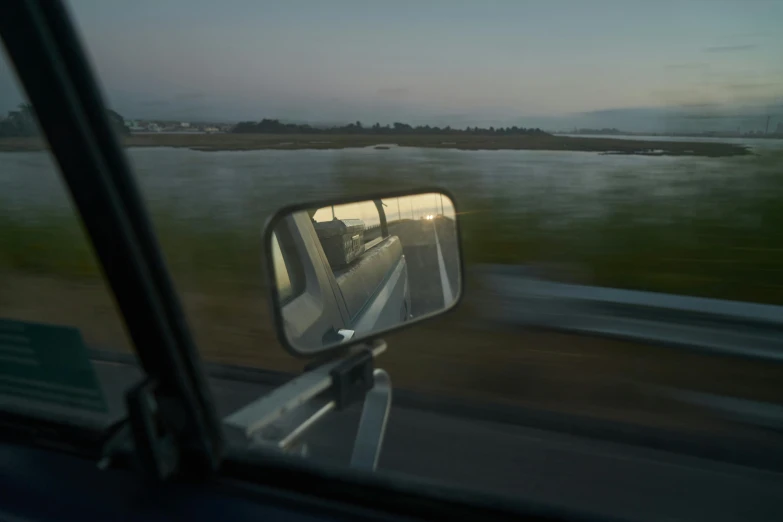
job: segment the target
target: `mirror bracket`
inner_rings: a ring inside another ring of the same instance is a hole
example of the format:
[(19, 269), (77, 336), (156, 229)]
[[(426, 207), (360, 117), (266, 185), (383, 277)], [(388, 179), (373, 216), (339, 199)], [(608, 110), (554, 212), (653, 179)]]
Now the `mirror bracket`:
[[(386, 423), (391, 405), (391, 380), (384, 370), (374, 368), (374, 358), (384, 352), (387, 345), (383, 340), (377, 340), (372, 344), (341, 359), (332, 361), (310, 370), (224, 418), (223, 422), (229, 435), (241, 439), (251, 447), (258, 446), (284, 452), (306, 454), (306, 447), (302, 446), (301, 439), (306, 432), (332, 411), (342, 409), (362, 400), (364, 404), (351, 460), (352, 466), (363, 469), (375, 470), (386, 428)], [(325, 396), (327, 402), (314, 405), (311, 400)]]
[(373, 386), (373, 373), (374, 369), (372, 352), (366, 348), (345, 359), (330, 372), (332, 379), (332, 396), (338, 410), (342, 410), (359, 400), (363, 399), (368, 392)]
[(375, 369), (372, 374), (374, 385), (366, 394), (351, 459), (351, 467), (371, 471), (376, 469), (385, 434), (386, 426), (391, 407), (392, 393), (391, 378), (384, 369)]

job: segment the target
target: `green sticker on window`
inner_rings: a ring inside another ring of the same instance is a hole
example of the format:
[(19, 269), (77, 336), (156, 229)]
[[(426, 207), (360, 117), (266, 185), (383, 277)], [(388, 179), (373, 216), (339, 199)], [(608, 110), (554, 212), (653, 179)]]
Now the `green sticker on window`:
[(100, 385), (79, 331), (75, 328), (17, 321), (0, 320), (0, 394), (21, 397), (81, 409), (106, 413), (107, 407)]

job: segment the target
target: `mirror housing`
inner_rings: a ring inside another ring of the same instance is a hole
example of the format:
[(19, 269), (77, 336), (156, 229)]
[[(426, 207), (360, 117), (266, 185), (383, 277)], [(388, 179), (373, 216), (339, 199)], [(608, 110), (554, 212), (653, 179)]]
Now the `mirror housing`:
[(292, 205), (279, 210), (268, 220), (263, 237), (265, 258), (274, 320), (279, 340), (288, 351), (299, 357), (323, 355), (439, 315), (455, 307), (462, 296), (463, 270), (457, 211), (452, 197), (441, 189), (378, 194), (368, 197), (343, 198)]

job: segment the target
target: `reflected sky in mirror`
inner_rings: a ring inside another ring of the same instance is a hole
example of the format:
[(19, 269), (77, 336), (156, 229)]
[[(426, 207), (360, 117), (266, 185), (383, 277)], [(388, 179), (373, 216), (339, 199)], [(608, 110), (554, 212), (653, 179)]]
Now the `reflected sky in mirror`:
[[(454, 219), (455, 211), (450, 199), (439, 193), (427, 193), (393, 198), (385, 198), (381, 200), (384, 208), (384, 212), (388, 223), (408, 219), (423, 219), (429, 216), (436, 216), (441, 215)], [(378, 210), (372, 200), (324, 207), (317, 210), (313, 217), (316, 222), (322, 222), (334, 219), (361, 219), (367, 227), (378, 226), (380, 222)]]

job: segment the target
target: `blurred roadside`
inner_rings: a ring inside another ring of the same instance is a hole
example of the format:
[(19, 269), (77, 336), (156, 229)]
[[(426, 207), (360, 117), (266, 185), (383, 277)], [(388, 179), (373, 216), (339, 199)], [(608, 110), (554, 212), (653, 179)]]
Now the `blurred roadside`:
[[(447, 315), (386, 337), (391, 348), (378, 362), (391, 373), (395, 388), (458, 400), (478, 401), (570, 415), (578, 419), (612, 420), (630, 426), (664, 428), (674, 432), (725, 435), (751, 440), (768, 440), (776, 435), (763, 428), (742, 423), (677, 398), (684, 391), (783, 405), (783, 365), (609, 339), (561, 333), (534, 328), (502, 327), (484, 322), (487, 314), (478, 314), (493, 297), (472, 271), (466, 285), (469, 290), (460, 308)], [(278, 345), (262, 291), (257, 287), (244, 293), (208, 293), (183, 292), (183, 301), (204, 359), (209, 362), (248, 366), (293, 373), (301, 371), (305, 361), (294, 359)], [(87, 343), (94, 348), (126, 351), (130, 347), (109, 295), (99, 281), (76, 282), (41, 276), (4, 274), (0, 281), (0, 315), (10, 318), (72, 325), (80, 329)]]
[[(313, 154), (201, 153), (179, 149), (130, 150), (168, 265), (205, 361), (296, 373), (305, 365), (280, 348), (272, 328), (264, 284), (260, 235), (264, 220), (277, 207), (298, 200), (377, 193), (393, 179), (395, 189), (443, 186), (452, 189), (458, 209), (467, 276), (464, 303), (449, 315), (387, 337), (391, 347), (379, 363), (391, 373), (395, 388), (435, 396), (560, 414), (564, 417), (612, 420), (638, 430), (663, 426), (675, 433), (729, 434), (751, 442), (780, 436), (776, 432), (683, 400), (690, 393), (783, 405), (782, 365), (597, 337), (558, 333), (530, 326), (502, 326), (486, 319), (497, 299), (474, 271), (486, 263), (530, 267), (530, 274), (544, 280), (783, 305), (783, 273), (781, 151), (775, 150), (742, 158), (718, 160), (640, 159), (570, 153), (519, 155), (407, 151), (379, 156), (376, 151), (342, 152), (330, 160)], [(77, 217), (71, 208), (53, 164), (41, 153), (0, 155), (9, 196), (2, 203), (8, 210), (0, 219), (0, 316), (76, 326), (91, 347), (128, 351), (130, 345)], [(322, 178), (307, 175), (316, 168), (329, 168)]]

